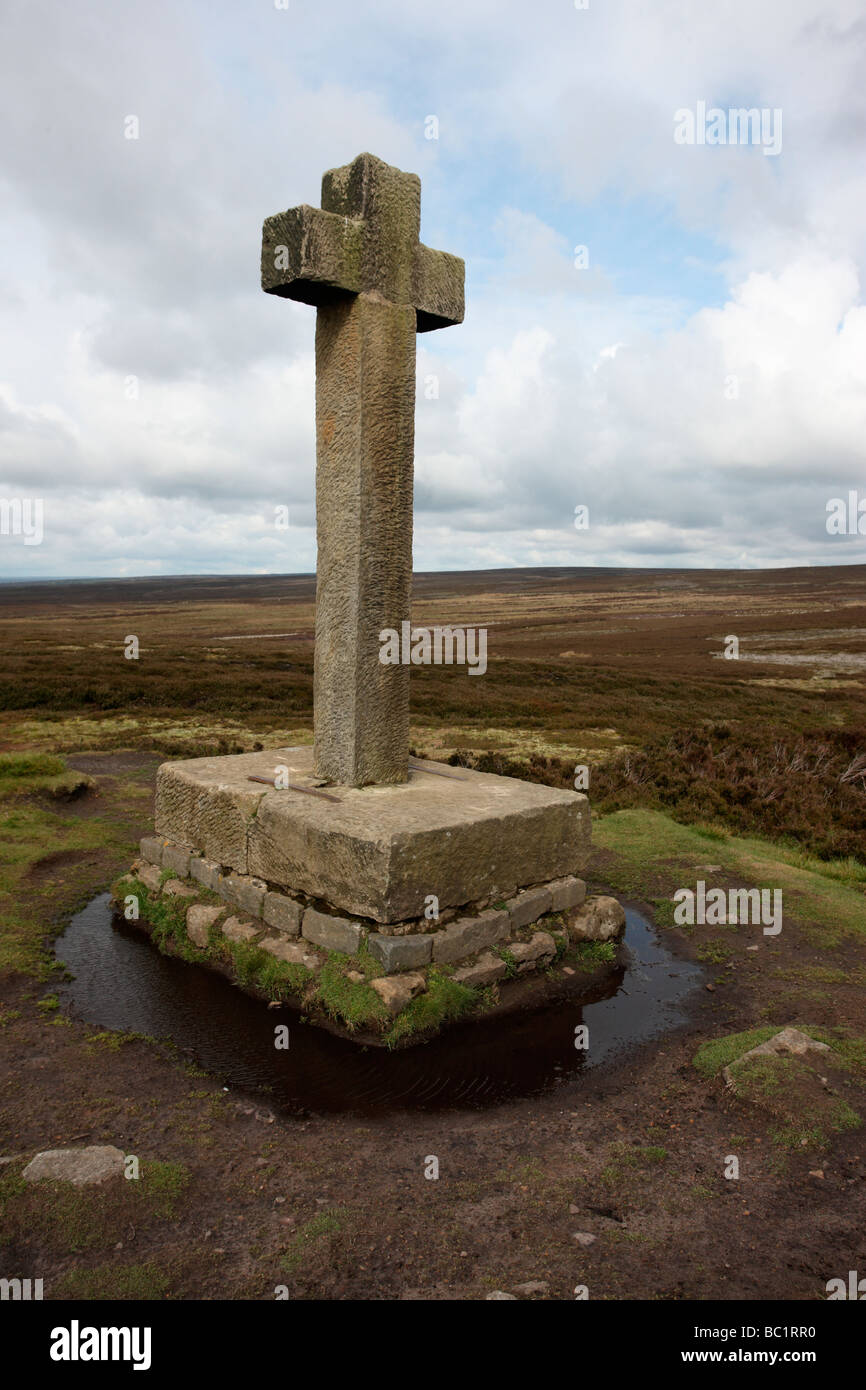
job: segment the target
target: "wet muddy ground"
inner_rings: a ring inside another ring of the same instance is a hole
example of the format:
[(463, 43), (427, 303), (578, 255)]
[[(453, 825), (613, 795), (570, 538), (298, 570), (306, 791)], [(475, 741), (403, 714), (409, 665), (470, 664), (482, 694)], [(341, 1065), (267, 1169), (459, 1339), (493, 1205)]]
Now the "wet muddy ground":
[[(828, 1279), (866, 1268), (866, 1164), (862, 1129), (841, 1134), (828, 1149), (780, 1149), (766, 1117), (696, 1071), (692, 1059), (703, 1040), (761, 1025), (800, 1021), (863, 1033), (866, 950), (861, 936), (804, 929), (794, 916), (770, 943), (744, 932), (660, 930), (675, 995), (699, 963), (702, 973), (673, 1030), (600, 1055), (607, 1025), (620, 1040), (641, 972), (665, 974), (638, 961), (611, 998), (593, 1003), (590, 1056), (580, 1059), (569, 1042), (576, 1020), (516, 1018), (487, 1051), (475, 1035), (470, 1066), (456, 1052), (457, 1030), (430, 1049), (365, 1054), (291, 1019), (290, 1073), (276, 1076), (257, 1048), (260, 1008), (219, 979), (157, 956), (144, 938), (112, 934), (98, 900), (58, 949), (78, 956), (75, 983), (40, 975), (38, 956), (0, 974), (0, 1156), (16, 1160), (0, 1167), (0, 1274), (45, 1279), (45, 1296), (271, 1299), (282, 1284), (292, 1299), (475, 1299), (537, 1279), (553, 1299), (572, 1299), (579, 1283), (593, 1299), (824, 1298)], [(95, 786), (67, 806), (28, 800), (4, 807), (3, 919), (38, 942), (62, 930), (129, 865), (137, 838), (149, 828), (154, 771), (161, 757), (271, 740), (309, 725), (312, 580), (265, 578), (42, 586), (7, 596), (4, 748), (59, 749)], [(731, 631), (763, 651), (862, 653), (865, 607), (862, 570), (676, 575), (583, 571), (418, 577), (416, 621), (490, 621), (491, 667), (485, 682), (421, 673), (412, 701), (424, 748), (531, 746), (600, 751), (721, 717), (746, 744), (752, 730), (857, 727), (864, 715), (863, 679), (825, 680), (818, 671), (711, 659)], [(103, 1191), (94, 1201), (19, 1190), (19, 1169), (36, 1148), (110, 1142), (160, 1168), (162, 1189)], [(649, 950), (650, 901), (671, 891), (668, 867), (649, 851), (637, 866), (599, 849), (588, 868), (591, 892), (628, 884), (637, 953)], [(122, 658), (122, 634), (140, 631), (145, 660), (137, 670)], [(395, 1072), (423, 1052), (440, 1062), (405, 1082)], [(112, 1031), (115, 1022), (144, 1033), (175, 1036), (172, 1045)], [(219, 643), (217, 636), (268, 633), (299, 637)], [(690, 861), (692, 877), (716, 855), (711, 841)], [(866, 1088), (858, 1080), (848, 1099), (866, 1115)], [(811, 638), (769, 643), (764, 636), (795, 631)], [(729, 1155), (740, 1158), (739, 1180), (723, 1177)], [(109, 980), (99, 943), (115, 952)]]
[[(112, 916), (108, 894), (101, 894), (76, 915), (56, 945), (56, 954), (74, 978), (58, 990), (62, 1006), (72, 1017), (102, 1028), (136, 1032), (171, 1041), (181, 1052), (233, 1090), (268, 1097), (270, 1106), (284, 1115), (342, 1112), (377, 1117), (394, 1110), (481, 1108), (534, 1097), (557, 1088), (564, 1104), (576, 1096), (585, 1069), (601, 1066), (682, 1024), (705, 971), (690, 961), (677, 957), (635, 908), (627, 908), (625, 964), (580, 1007), (574, 1000), (512, 1016), (457, 1024), (429, 1042), (396, 1052), (361, 1046), (304, 1023), (295, 1009), (268, 1009), (213, 972), (161, 954), (142, 933)], [(289, 1049), (274, 1048), (274, 1029), (288, 1027)], [(575, 1030), (583, 1024), (589, 1031), (590, 1047), (575, 1047)]]

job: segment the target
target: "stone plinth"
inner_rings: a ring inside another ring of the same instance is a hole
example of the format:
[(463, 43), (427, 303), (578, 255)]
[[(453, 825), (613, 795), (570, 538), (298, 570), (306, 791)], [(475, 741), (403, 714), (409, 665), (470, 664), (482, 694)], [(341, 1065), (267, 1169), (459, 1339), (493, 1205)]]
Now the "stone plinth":
[(407, 783), (361, 787), (327, 786), (327, 798), (296, 790), (279, 790), (249, 780), (250, 776), (273, 780), (277, 768), (288, 767), (290, 783), (314, 790), (313, 749), (302, 747), (166, 763), (158, 770), (155, 832), (225, 868), (321, 900), (331, 907), (385, 924), (423, 917), (429, 896), (437, 897), (439, 911), (482, 900), (508, 899), (521, 887), (575, 874), (585, 866), (590, 846), (590, 810), (585, 795), (508, 778), (430, 763), (418, 765), (446, 775), (411, 769)]

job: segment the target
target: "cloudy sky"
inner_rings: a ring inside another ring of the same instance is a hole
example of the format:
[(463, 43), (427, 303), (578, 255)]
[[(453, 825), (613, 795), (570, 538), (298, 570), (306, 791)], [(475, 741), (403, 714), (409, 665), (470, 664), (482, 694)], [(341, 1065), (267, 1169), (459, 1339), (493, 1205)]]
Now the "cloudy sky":
[[(0, 234), (0, 499), (43, 499), (44, 541), (0, 534), (0, 576), (309, 571), (315, 567), (314, 309), (262, 294), (258, 278), (262, 218), (302, 202), (318, 205), (321, 173), (367, 150), (422, 177), (422, 239), (466, 258), (466, 323), (418, 338), (415, 567), (423, 570), (527, 565), (706, 566), (752, 567), (866, 561), (866, 537), (827, 535), (826, 502), (866, 486), (865, 16), (861, 0), (588, 0), (435, 0), (146, 0), (5, 0), (0, 21), (0, 182), (4, 212)], [(699, 143), (700, 105), (765, 110), (780, 143)], [(695, 143), (684, 143), (682, 111), (695, 113)], [(274, 527), (275, 507), (289, 507), (289, 529)], [(589, 508), (589, 527), (575, 529), (575, 507)]]

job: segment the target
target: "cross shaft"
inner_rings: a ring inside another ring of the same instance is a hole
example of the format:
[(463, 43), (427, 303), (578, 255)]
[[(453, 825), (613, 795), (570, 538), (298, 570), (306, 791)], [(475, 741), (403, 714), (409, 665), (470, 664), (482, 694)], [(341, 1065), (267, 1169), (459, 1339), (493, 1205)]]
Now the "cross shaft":
[(381, 665), (379, 633), (411, 619), (415, 366), (415, 334), (463, 321), (464, 261), (420, 243), (420, 179), (362, 153), (350, 164), (324, 174), (320, 210), (304, 205), (264, 220), (262, 251), (262, 287), (266, 292), (316, 305), (316, 500), (318, 549), (314, 686), (315, 767), (318, 777), (341, 785), (406, 782), (409, 747), (409, 666)]

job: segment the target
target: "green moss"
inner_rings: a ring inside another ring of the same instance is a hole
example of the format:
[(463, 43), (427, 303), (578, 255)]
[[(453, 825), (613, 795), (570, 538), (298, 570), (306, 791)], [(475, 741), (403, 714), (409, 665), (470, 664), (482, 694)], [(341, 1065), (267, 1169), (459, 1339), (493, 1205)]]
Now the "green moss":
[[(755, 1046), (776, 1034), (779, 1029), (762, 1029), (718, 1041), (715, 1053), (696, 1053), (695, 1064), (706, 1075), (713, 1075), (722, 1055), (737, 1099), (767, 1112), (777, 1122), (769, 1136), (783, 1148), (826, 1148), (835, 1134), (860, 1126), (861, 1118), (845, 1099), (828, 1088), (821, 1073), (826, 1069), (826, 1062), (816, 1062), (811, 1054), (766, 1053), (755, 1056), (747, 1055)], [(803, 1029), (812, 1036), (816, 1029)], [(834, 1065), (841, 1060), (836, 1053)], [(736, 1056), (729, 1056), (736, 1046)]]
[(505, 979), (511, 979), (515, 977), (517, 973), (517, 962), (512, 952), (506, 947), (497, 947), (494, 951), (506, 965)]
[(107, 1264), (90, 1269), (73, 1269), (58, 1281), (55, 1292), (57, 1297), (64, 1299), (79, 1299), (91, 1301), (113, 1300), (148, 1301), (161, 1300), (168, 1296), (169, 1280), (165, 1272), (152, 1262), (144, 1264), (119, 1266)]
[(775, 1036), (781, 1029), (777, 1026), (765, 1026), (705, 1042), (700, 1045), (693, 1059), (693, 1066), (706, 1078), (714, 1077), (744, 1053)]
[(435, 967), (430, 967), (427, 980), (427, 991), (413, 999), (401, 1013), (384, 1037), (389, 1048), (413, 1035), (435, 1030), (447, 1022), (453, 1021), (472, 1008), (477, 1002), (477, 992), (440, 973)]
[(167, 1162), (145, 1159), (140, 1166), (140, 1176), (134, 1184), (131, 1180), (129, 1186), (135, 1186), (139, 1197), (157, 1217), (170, 1219), (177, 1216), (181, 1201), (190, 1182), (190, 1174), (184, 1165), (178, 1162)]
[[(103, 852), (106, 858), (123, 858), (133, 849), (116, 823), (74, 816), (29, 801), (11, 802), (0, 796), (0, 975), (18, 972), (46, 982), (57, 967), (49, 950), (49, 939), (62, 925), (62, 913), (74, 911), (94, 893), (93, 863)], [(51, 867), (60, 855), (66, 858), (61, 867)]]
[(0, 794), (6, 794), (8, 784), (30, 780), (35, 777), (58, 776), (66, 771), (66, 766), (62, 758), (48, 753), (1, 753), (0, 758)]
[(574, 947), (571, 957), (578, 966), (593, 968), (600, 964), (615, 962), (617, 947), (615, 941), (588, 941), (580, 943)]
[(335, 1236), (343, 1231), (348, 1212), (343, 1208), (333, 1208), (319, 1214), (299, 1228), (280, 1261), (281, 1268), (288, 1273), (294, 1272), (303, 1261), (311, 1246), (325, 1238)]
[[(706, 1078), (715, 1076), (747, 1052), (777, 1035), (782, 1029), (777, 1025), (768, 1025), (708, 1041), (700, 1045), (693, 1059), (693, 1066)], [(825, 1043), (833, 1049), (835, 1063), (844, 1070), (858, 1074), (866, 1074), (866, 1038), (854, 1034), (847, 1028), (828, 1029), (811, 1025), (798, 1025), (800, 1030), (816, 1041)]]
[(92, 784), (92, 779), (83, 774), (69, 770), (61, 757), (46, 753), (0, 753), (0, 800), (10, 800), (18, 797), (44, 793), (56, 799), (68, 799)]
[(701, 963), (724, 964), (730, 961), (734, 953), (732, 948), (726, 941), (716, 938), (704, 942), (697, 948), (697, 958)]
[(358, 1027), (384, 1024), (390, 1015), (382, 999), (366, 982), (354, 981), (347, 978), (346, 970), (356, 968), (356, 958), (334, 953), (330, 953), (317, 978), (316, 999), (330, 1015), (344, 1023), (351, 1031)]

